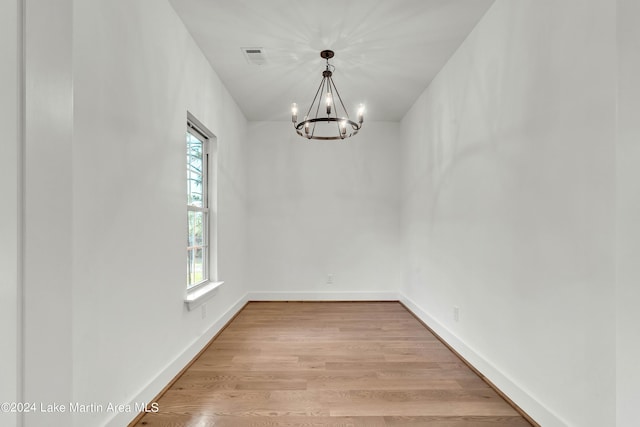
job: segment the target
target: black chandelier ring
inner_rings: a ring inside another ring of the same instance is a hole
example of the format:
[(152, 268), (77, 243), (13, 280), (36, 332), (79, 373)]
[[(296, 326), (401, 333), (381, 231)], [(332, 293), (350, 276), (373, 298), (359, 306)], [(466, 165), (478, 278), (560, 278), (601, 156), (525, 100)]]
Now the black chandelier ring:
[[(347, 118), (329, 117), (321, 117), (319, 118), (314, 118), (305, 120), (299, 123), (295, 124), (295, 128), (298, 135), (302, 136), (309, 139), (326, 140), (333, 140), (342, 139), (356, 135), (361, 128), (361, 125)], [(339, 123), (339, 136), (321, 136), (315, 135), (312, 137), (308, 130), (311, 124), (312, 124), (318, 122), (335, 122)], [(347, 134), (346, 129), (346, 125), (350, 125), (353, 131)], [(305, 134), (301, 131), (306, 127)]]

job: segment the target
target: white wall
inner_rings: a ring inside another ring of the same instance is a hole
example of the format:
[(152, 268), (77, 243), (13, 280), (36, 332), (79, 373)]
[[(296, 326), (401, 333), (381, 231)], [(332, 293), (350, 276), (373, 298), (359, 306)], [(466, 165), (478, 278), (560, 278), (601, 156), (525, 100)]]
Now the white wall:
[[(72, 87), (72, 0), (52, 2), (44, 0), (31, 0), (24, 3), (25, 92), (24, 195), (24, 279), (24, 300), (23, 355), (24, 373), (22, 401), (45, 405), (66, 402), (72, 398), (73, 361), (71, 328), (73, 320), (72, 300), (72, 226), (73, 218), (72, 169), (73, 102)], [(39, 411), (24, 413), (25, 426), (69, 426), (71, 417), (68, 412), (48, 413)]]
[(637, 307), (640, 302), (640, 265), (637, 260), (640, 249), (640, 176), (640, 127), (637, 120), (640, 116), (640, 86), (637, 81), (640, 74), (640, 29), (637, 24), (640, 17), (640, 3), (634, 0), (618, 0), (618, 49), (619, 54), (618, 93), (617, 193), (617, 311), (617, 426), (622, 427), (632, 427), (638, 424), (637, 406), (640, 401), (640, 368), (638, 362), (640, 358), (640, 312)]
[[(19, 360), (19, 305), (21, 289), (19, 285), (20, 257), (19, 243), (20, 235), (20, 203), (21, 148), (20, 133), (21, 59), (21, 41), (19, 35), (21, 31), (21, 12), (18, 1), (5, 1), (0, 3), (0, 81), (0, 129), (2, 133), (0, 145), (0, 327), (0, 402), (18, 402)], [(0, 412), (0, 424), (7, 427), (16, 426), (16, 414)]]
[[(255, 122), (250, 124), (248, 135), (249, 151), (248, 163), (250, 190), (249, 194), (250, 282), (254, 291), (266, 298), (383, 298), (396, 291), (399, 278), (399, 207), (400, 147), (398, 122), (368, 122), (358, 135), (345, 142), (310, 142), (296, 135), (289, 122)], [(327, 284), (328, 274), (334, 274), (334, 284)]]
[[(247, 291), (245, 286), (246, 234), (245, 119), (167, 2), (151, 1), (92, 1), (70, 2), (27, 1), (26, 119), (25, 234), (25, 399), (38, 402), (119, 404), (153, 397), (239, 307)], [(185, 279), (185, 139), (187, 110), (191, 112), (217, 136), (219, 167), (219, 274), (226, 283), (207, 304), (207, 318), (202, 318), (201, 311), (187, 312), (183, 302)], [(104, 425), (115, 415), (101, 410), (91, 414), (31, 414), (26, 417), (28, 426)], [(9, 342), (15, 340), (15, 289), (5, 287), (3, 278), (3, 292), (8, 291)], [(17, 146), (10, 147), (9, 183), (17, 181)], [(136, 415), (126, 413), (112, 419), (112, 425), (123, 425)], [(2, 242), (2, 251), (16, 245), (14, 237)], [(3, 382), (2, 393), (10, 393), (15, 384)], [(15, 226), (15, 216), (2, 221), (3, 226)], [(8, 62), (8, 76), (0, 81), (10, 83), (12, 62)], [(6, 189), (15, 201), (16, 188)], [(3, 41), (2, 53), (13, 48)], [(12, 358), (12, 347), (8, 345), (6, 356)], [(2, 113), (9, 107), (2, 98)], [(15, 97), (5, 99), (15, 107)], [(6, 208), (16, 211), (16, 202)]]
[[(613, 425), (615, 414), (614, 207), (615, 179), (615, 8), (603, 1), (498, 0), (403, 120), (404, 203), (405, 297), (444, 335), (448, 336), (464, 355), (545, 427), (567, 425), (583, 427)], [(453, 321), (453, 306), (460, 308), (460, 322)]]

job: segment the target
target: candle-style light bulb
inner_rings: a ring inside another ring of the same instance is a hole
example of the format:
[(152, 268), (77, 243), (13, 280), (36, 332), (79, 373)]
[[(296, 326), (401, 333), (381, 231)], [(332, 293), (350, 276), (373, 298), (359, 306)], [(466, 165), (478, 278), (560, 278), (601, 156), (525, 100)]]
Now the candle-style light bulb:
[(326, 111), (327, 115), (330, 115), (331, 113), (332, 97), (331, 92), (327, 92), (326, 97)]
[(292, 115), (292, 121), (295, 123), (297, 120), (298, 107), (296, 103), (293, 103), (291, 107)]
[(362, 104), (360, 104), (359, 107), (357, 114), (358, 116), (358, 120), (361, 125), (363, 122), (364, 109), (364, 105)]
[(342, 137), (343, 139), (346, 134), (346, 127), (347, 123), (346, 120), (342, 120), (341, 119), (339, 127), (340, 126), (341, 137)]
[(304, 126), (304, 128), (305, 134), (309, 134), (309, 127), (308, 116), (305, 116), (304, 121), (306, 122)]

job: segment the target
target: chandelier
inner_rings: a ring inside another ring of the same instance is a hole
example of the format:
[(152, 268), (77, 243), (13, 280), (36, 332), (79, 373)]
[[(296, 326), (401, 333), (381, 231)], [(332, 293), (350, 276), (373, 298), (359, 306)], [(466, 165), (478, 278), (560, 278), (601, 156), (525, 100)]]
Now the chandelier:
[(292, 103), (292, 121), (297, 134), (308, 139), (325, 140), (334, 140), (343, 139), (356, 135), (363, 125), (364, 106), (360, 104), (357, 114), (357, 122), (350, 119), (343, 102), (333, 81), (332, 77), (335, 67), (329, 63), (329, 59), (334, 58), (334, 52), (330, 50), (324, 50), (319, 54), (326, 62), (326, 67), (322, 74), (323, 78), (309, 108), (302, 121), (297, 122), (298, 114), (298, 107), (296, 103)]

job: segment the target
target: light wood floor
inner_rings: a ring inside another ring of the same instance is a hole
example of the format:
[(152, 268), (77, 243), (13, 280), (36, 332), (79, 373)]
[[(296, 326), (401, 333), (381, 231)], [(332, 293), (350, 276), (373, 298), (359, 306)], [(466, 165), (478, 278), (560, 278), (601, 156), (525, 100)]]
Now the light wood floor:
[(355, 427), (430, 426), (434, 427), (489, 426), (531, 426), (528, 422), (490, 388), (398, 302), (312, 302), (298, 303), (276, 302), (253, 302), (248, 304), (207, 349), (158, 401), (159, 413), (147, 413), (135, 426), (222, 426), (226, 427), (271, 426), (351, 426)]

